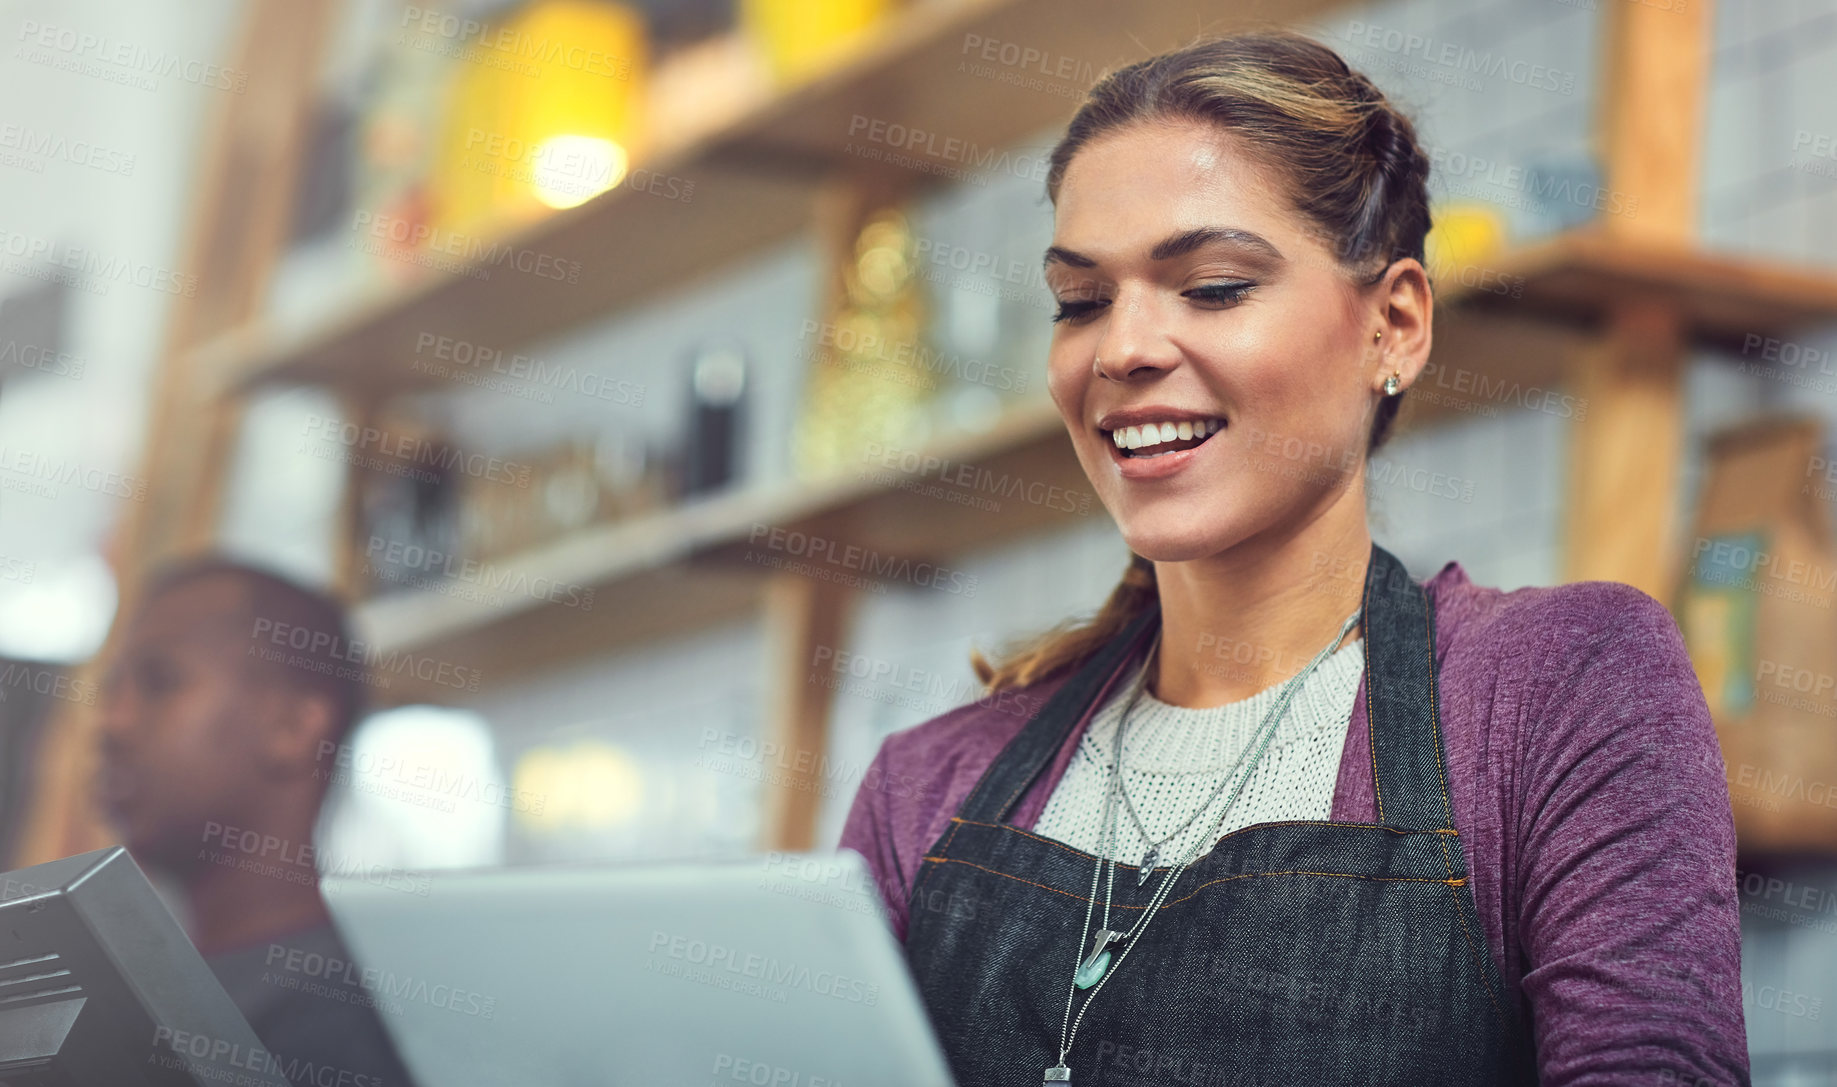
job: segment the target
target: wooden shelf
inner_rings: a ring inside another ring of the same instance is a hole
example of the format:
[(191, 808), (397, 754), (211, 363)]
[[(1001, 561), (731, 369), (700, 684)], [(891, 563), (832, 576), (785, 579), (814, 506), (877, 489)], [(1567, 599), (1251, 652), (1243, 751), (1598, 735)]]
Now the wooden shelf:
[[(773, 559), (799, 560), (788, 548), (772, 549), (768, 531), (777, 528), (865, 548), (880, 557), (942, 563), (1073, 520), (1105, 516), (1075, 458), (1058, 412), (1049, 401), (1020, 404), (990, 433), (961, 436), (924, 451), (936, 460), (931, 470), (906, 471), (872, 462), (858, 476), (717, 496), (636, 520), (591, 527), (544, 546), (482, 564), (474, 577), (441, 581), (441, 590), (411, 589), (373, 598), (356, 608), (357, 635), (382, 655), (406, 653), (481, 672), (481, 685), (493, 685), (543, 669), (744, 617), (756, 610)], [(389, 703), (415, 699), (450, 701), (459, 691), (416, 681), (403, 671), (378, 696)], [(550, 601), (579, 599), (588, 588), (594, 593), (588, 609)], [(937, 493), (913, 491), (930, 480)], [(830, 563), (839, 575), (860, 570)]]
[[(1208, 0), (1157, 0), (1152, 4), (1120, 4), (1112, 0), (932, 0), (912, 6), (843, 66), (764, 103), (727, 126), (634, 166), (695, 184), (689, 202), (619, 187), (508, 235), (505, 243), (582, 266), (576, 283), (567, 283), (496, 266), (487, 280), (436, 272), (412, 286), (382, 293), (305, 335), (287, 337), (260, 326), (241, 329), (199, 349), (219, 387), (235, 390), (271, 383), (330, 384), (384, 396), (428, 381), (411, 370), (417, 338), (429, 332), (508, 352), (694, 283), (736, 260), (797, 235), (813, 222), (812, 182), (827, 177), (890, 171), (919, 188), (960, 183), (950, 172), (984, 177), (991, 169), (1043, 180), (1045, 147), (1017, 148), (1016, 143), (1070, 118), (1085, 85), (1101, 72), (1210, 31), (1264, 19), (1303, 21), (1340, 5), (1340, 0), (1265, 0), (1222, 8)], [(908, 152), (919, 168), (872, 161), (850, 146), (893, 147), (867, 139), (859, 128), (883, 123), (889, 131), (936, 135)], [(985, 42), (1034, 59), (1027, 67), (979, 59)]]
[[(1441, 305), (1493, 315), (1517, 315), (1593, 327), (1612, 306), (1654, 301), (1671, 306), (1684, 315), (1686, 334), (1698, 342), (1739, 349), (1749, 335), (1778, 336), (1837, 320), (1837, 268), (1799, 265), (1684, 247), (1611, 239), (1585, 227), (1530, 244), (1460, 274), (1445, 270), (1438, 278)], [(1511, 297), (1512, 277), (1524, 277), (1520, 297)]]

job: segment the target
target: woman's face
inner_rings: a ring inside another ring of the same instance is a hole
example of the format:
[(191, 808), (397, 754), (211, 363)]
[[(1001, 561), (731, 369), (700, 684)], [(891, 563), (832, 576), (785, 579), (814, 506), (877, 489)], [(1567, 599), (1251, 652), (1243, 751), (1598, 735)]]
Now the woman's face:
[[(1082, 466), (1133, 551), (1153, 561), (1181, 561), (1210, 556), (1273, 529), (1298, 525), (1347, 498), (1364, 518), (1360, 477), (1371, 417), (1392, 364), (1383, 357), (1394, 338), (1386, 323), (1385, 286), (1359, 288), (1262, 167), (1247, 157), (1234, 137), (1212, 125), (1179, 122), (1135, 125), (1106, 134), (1076, 153), (1062, 179), (1045, 279), (1060, 307), (1049, 354), (1048, 388), (1066, 423)], [(1113, 434), (1140, 437), (1152, 423), (1158, 444), (1118, 449)]]

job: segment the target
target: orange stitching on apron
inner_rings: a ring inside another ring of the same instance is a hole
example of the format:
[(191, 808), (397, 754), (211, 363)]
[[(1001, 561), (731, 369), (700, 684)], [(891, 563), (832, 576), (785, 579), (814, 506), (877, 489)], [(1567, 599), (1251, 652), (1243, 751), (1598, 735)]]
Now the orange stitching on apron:
[[(922, 881), (927, 873), (922, 867), (923, 860), (928, 858), (921, 857), (921, 870), (915, 876), (912, 887), (908, 892), (908, 899), (917, 892)], [(960, 826), (954, 825), (950, 829), (950, 834), (945, 839), (942, 847), (946, 854)], [(953, 824), (960, 824), (964, 821), (953, 816), (950, 821)]]
[[(1431, 712), (1432, 735), (1444, 808), (1444, 816), (1452, 823), (1452, 806), (1448, 789), (1446, 759), (1442, 752), (1439, 725), (1439, 701), (1436, 689), (1436, 674), (1433, 654), (1434, 634), (1431, 610), (1425, 608), (1425, 627), (1429, 648), (1429, 696)], [(1466, 921), (1459, 892), (1450, 880), (1451, 902), (1461, 925), (1465, 942), (1480, 974), (1480, 980), (1502, 1028), (1510, 1034), (1510, 1027), (1491, 985), (1486, 962), (1480, 959), (1481, 949), (1475, 945), (1473, 934)], [(1445, 871), (1452, 876), (1452, 867), (1448, 854), (1448, 843), (1445, 839), (1441, 843)], [(1490, 958), (1490, 948), (1484, 952)]]
[[(1454, 881), (1449, 881), (1451, 900), (1462, 929), (1466, 944), (1475, 958), (1475, 964), (1480, 974), (1480, 983), (1487, 994), (1502, 1027), (1509, 1036), (1511, 1029), (1493, 991), (1486, 967), (1486, 963), (1478, 959), (1482, 951), (1476, 947), (1472, 932), (1466, 922), (1464, 911), (1459, 896), (1460, 892), (1454, 885)], [(1443, 842), (1444, 855), (1446, 851), (1446, 842)], [(1485, 952), (1490, 957), (1490, 948)]]
[[(1440, 880), (1417, 877), (1393, 877), (1369, 876), (1353, 873), (1297, 871), (1287, 871), (1243, 874), (1219, 878), (1198, 886), (1188, 895), (1181, 899), (1163, 903), (1159, 908), (1163, 910), (1196, 897), (1199, 891), (1214, 884), (1249, 878), (1295, 875), (1347, 878), (1378, 882), (1417, 882), (1463, 886), (1467, 883), (1465, 878), (1454, 880)], [(929, 855), (922, 858), (922, 862), (943, 863), (958, 863), (1061, 895), (1080, 902), (1092, 901), (1087, 898), (968, 861), (950, 857)], [(1121, 910), (1133, 909), (1140, 910), (1147, 907), (1113, 904), (1111, 908)]]

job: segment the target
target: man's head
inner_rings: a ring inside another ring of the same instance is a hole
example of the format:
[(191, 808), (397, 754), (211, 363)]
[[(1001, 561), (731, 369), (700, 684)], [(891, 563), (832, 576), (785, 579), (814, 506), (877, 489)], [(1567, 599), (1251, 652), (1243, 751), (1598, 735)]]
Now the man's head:
[(141, 860), (181, 873), (193, 866), (213, 826), (309, 835), (327, 784), (325, 745), (341, 743), (359, 710), (363, 665), (352, 649), (343, 608), (335, 599), (256, 568), (221, 559), (204, 559), (167, 570), (155, 578), (132, 614), (124, 614), (114, 657), (103, 685), (101, 799), (125, 842)]

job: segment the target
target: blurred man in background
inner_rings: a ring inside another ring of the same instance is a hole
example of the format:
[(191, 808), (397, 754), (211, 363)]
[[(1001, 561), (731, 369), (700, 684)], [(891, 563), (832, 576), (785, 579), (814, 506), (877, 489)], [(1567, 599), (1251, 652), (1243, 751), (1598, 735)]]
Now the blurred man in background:
[(345, 614), (338, 602), (259, 569), (209, 558), (175, 568), (154, 579), (135, 613), (127, 615), (101, 696), (102, 768), (99, 785), (105, 810), (138, 863), (172, 877), (183, 893), (189, 931), (200, 952), (285, 1074), (296, 1084), (337, 1082), (355, 1087), (398, 1087), (411, 1082), (373, 1007), (377, 995), (335, 931), (319, 891), (312, 836), (335, 762), (325, 755), (342, 744), (359, 710), (363, 680), (362, 659), (352, 661)]

